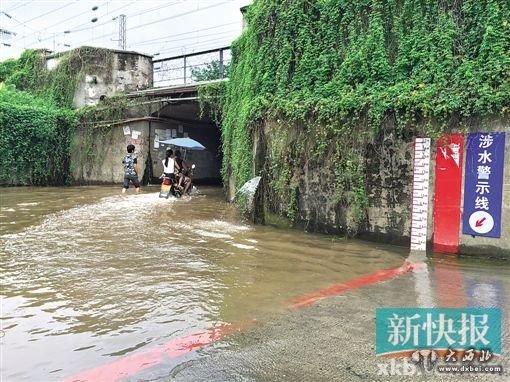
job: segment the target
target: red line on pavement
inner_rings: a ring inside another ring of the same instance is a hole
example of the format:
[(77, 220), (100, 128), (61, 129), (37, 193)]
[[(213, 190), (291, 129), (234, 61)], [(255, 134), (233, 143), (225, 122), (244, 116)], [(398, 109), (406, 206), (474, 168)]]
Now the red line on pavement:
[(363, 287), (370, 285), (399, 276), (415, 269), (422, 265), (418, 264), (405, 262), (402, 266), (393, 268), (385, 269), (360, 276), (342, 283), (336, 284), (321, 290), (307, 294), (297, 298), (290, 303), (289, 308), (298, 308), (308, 306), (316, 303), (326, 298), (326, 297), (343, 293), (347, 291)]
[(166, 343), (145, 351), (127, 356), (105, 365), (94, 369), (88, 370), (74, 376), (66, 378), (63, 382), (113, 382), (133, 375), (143, 370), (179, 356), (221, 339), (226, 336), (242, 329), (253, 323), (253, 320), (241, 323), (224, 325), (171, 340)]
[[(145, 351), (127, 356), (100, 367), (85, 371), (77, 375), (66, 378), (63, 382), (114, 382), (133, 375), (139, 372), (163, 362), (172, 359), (221, 339), (235, 332), (250, 326), (255, 320), (227, 324), (171, 340), (166, 343)], [(299, 308), (313, 305), (329, 296), (343, 293), (347, 291), (371, 285), (409, 272), (421, 266), (420, 264), (406, 262), (402, 266), (369, 273), (339, 284), (335, 284), (327, 288), (304, 295), (294, 300), (289, 304), (289, 308)]]

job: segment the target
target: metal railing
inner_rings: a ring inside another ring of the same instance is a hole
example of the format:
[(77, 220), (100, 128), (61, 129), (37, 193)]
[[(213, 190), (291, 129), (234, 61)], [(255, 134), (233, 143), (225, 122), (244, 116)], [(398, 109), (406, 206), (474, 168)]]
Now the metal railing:
[(153, 60), (153, 77), (154, 87), (174, 85), (189, 84), (200, 81), (225, 78), (227, 74), (227, 68), (231, 59), (230, 46), (224, 47), (159, 59)]

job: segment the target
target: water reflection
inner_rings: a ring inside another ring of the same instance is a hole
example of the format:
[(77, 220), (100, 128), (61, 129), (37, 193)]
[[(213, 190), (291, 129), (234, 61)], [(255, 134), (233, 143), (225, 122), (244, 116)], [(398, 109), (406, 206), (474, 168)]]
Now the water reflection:
[(417, 264), (412, 271), (414, 279), (414, 283), (416, 296), (416, 306), (422, 308), (431, 308), (435, 307), (435, 304), (430, 277), (430, 273), (426, 253), (424, 252), (414, 252), (412, 251), (407, 259), (408, 263)]

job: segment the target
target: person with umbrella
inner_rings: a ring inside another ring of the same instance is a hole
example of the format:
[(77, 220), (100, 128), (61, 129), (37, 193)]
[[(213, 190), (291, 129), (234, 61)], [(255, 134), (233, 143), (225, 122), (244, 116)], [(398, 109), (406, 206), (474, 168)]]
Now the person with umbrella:
[(179, 187), (182, 188), (182, 184), (185, 179), (186, 181), (186, 186), (184, 190), (184, 194), (188, 193), (192, 183), (192, 180), (190, 176), (189, 168), (186, 163), (182, 158), (182, 154), (181, 154), (180, 150), (176, 150), (175, 155), (175, 167), (176, 167), (178, 171), (179, 183)]
[[(179, 186), (183, 187), (182, 184), (186, 179), (188, 180), (184, 191), (185, 194), (189, 192), (192, 184), (191, 174), (190, 170), (182, 157), (180, 150), (175, 150), (175, 166), (178, 171), (179, 181)], [(187, 150), (198, 150), (200, 151), (206, 149), (203, 145), (197, 141), (188, 137), (182, 138), (176, 138), (168, 140), (159, 141), (159, 143), (166, 144), (182, 148), (186, 151), (184, 157), (185, 158)], [(191, 167), (194, 168), (194, 165)]]

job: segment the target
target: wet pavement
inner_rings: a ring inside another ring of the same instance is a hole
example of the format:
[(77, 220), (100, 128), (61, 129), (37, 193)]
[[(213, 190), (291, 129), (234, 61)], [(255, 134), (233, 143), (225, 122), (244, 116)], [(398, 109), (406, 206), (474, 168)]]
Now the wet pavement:
[[(277, 380), (296, 381), (393, 381), (404, 380), (453, 381), (474, 381), (509, 380), (510, 361), (507, 356), (500, 360), (495, 360), (494, 364), (502, 366), (506, 370), (504, 376), (472, 375), (385, 376), (379, 374), (378, 362), (390, 365), (390, 360), (375, 356), (375, 307), (419, 306), (416, 291), (416, 277), (411, 273), (394, 279), (329, 298), (307, 308), (290, 311), (239, 333), (214, 346), (206, 347), (198, 351), (199, 355), (182, 361), (168, 370), (153, 371), (152, 375), (148, 374), (143, 378), (161, 381), (261, 381)], [(456, 290), (460, 287), (456, 282), (460, 270), (458, 264), (441, 261), (429, 267), (429, 276), (435, 277), (434, 271), (441, 268), (442, 276), (446, 276), (441, 285), (445, 290)], [(461, 271), (466, 285), (478, 285), (480, 289), (488, 276), (494, 285), (509, 287), (509, 274), (489, 275), (468, 268)], [(459, 293), (452, 293), (450, 302), (456, 301), (454, 306), (495, 306), (494, 300), (487, 296), (463, 296)], [(508, 354), (509, 332), (507, 327), (504, 336), (504, 354)], [(449, 294), (435, 290), (432, 294)]]
[[(184, 200), (159, 200), (156, 188), (146, 188), (141, 195), (120, 196), (117, 187), (73, 187), (69, 188), (11, 188), (2, 190), (0, 217), (0, 247), (2, 282), (2, 363), (0, 371), (3, 381), (47, 381), (72, 380), (88, 371), (128, 360), (121, 368), (134, 367), (121, 380), (231, 381), (394, 380), (399, 378), (378, 375), (379, 358), (375, 357), (375, 308), (380, 307), (459, 307), (468, 306), (501, 307), (507, 320), (510, 295), (510, 263), (436, 256), (424, 260), (426, 267), (378, 283), (333, 294), (303, 307), (290, 307), (292, 302), (304, 295), (384, 269), (402, 266), (408, 255), (406, 248), (343, 239), (268, 226), (252, 226), (242, 219), (233, 207), (225, 203), (220, 189), (205, 188), (204, 195)], [(236, 330), (208, 340), (192, 338), (193, 346), (188, 349), (176, 340), (231, 324), (236, 324)], [(510, 336), (506, 319), (503, 331), (504, 354), (508, 354)], [(166, 356), (147, 362), (156, 351), (165, 345)], [(454, 376), (452, 380), (469, 380), (476, 377)], [(508, 356), (501, 360), (509, 373)], [(477, 380), (489, 380), (496, 377), (484, 375)], [(433, 380), (449, 380), (443, 375)]]

